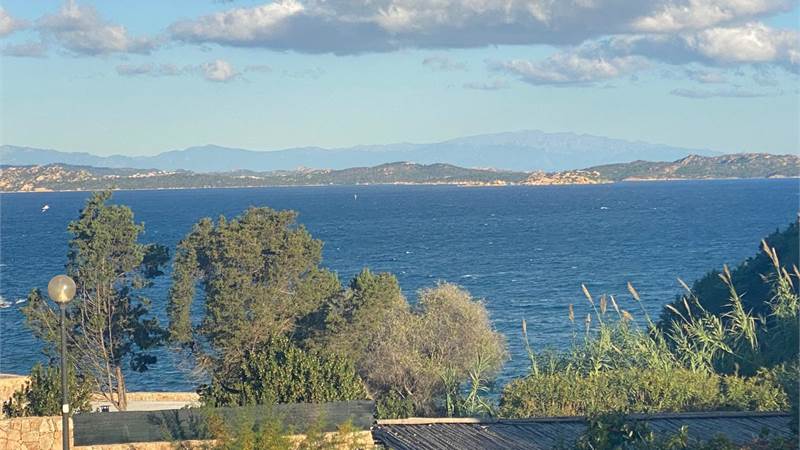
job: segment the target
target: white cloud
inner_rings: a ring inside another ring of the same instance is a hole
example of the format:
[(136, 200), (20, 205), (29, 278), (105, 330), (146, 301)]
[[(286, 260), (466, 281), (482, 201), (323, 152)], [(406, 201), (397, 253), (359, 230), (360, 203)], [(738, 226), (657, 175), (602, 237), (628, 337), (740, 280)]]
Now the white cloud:
[(781, 30), (774, 30), (761, 23), (750, 23), (742, 26), (723, 28), (712, 28), (703, 30), (685, 38), (687, 46), (710, 60), (725, 63), (765, 63), (776, 62), (791, 65), (800, 65), (800, 35), (797, 31)]
[(693, 99), (722, 98), (744, 98), (767, 97), (775, 94), (765, 92), (753, 91), (740, 88), (734, 88), (730, 89), (718, 89), (710, 90), (688, 89), (675, 89), (670, 92), (670, 94), (677, 96)]
[(202, 65), (200, 67), (206, 80), (216, 82), (227, 82), (232, 80), (239, 76), (239, 73), (235, 71), (231, 64), (226, 61), (219, 59)]
[(175, 76), (186, 72), (191, 66), (188, 66), (181, 68), (173, 64), (155, 64), (148, 63), (144, 64), (121, 64), (116, 66), (116, 70), (119, 75), (128, 76), (139, 76), (143, 75), (156, 76)]
[(52, 39), (70, 52), (83, 55), (100, 55), (114, 53), (147, 53), (156, 47), (156, 43), (153, 39), (141, 37), (132, 37), (124, 26), (110, 23), (103, 19), (93, 7), (79, 5), (73, 0), (67, 0), (57, 13), (44, 16), (37, 21), (37, 27), (44, 37)]
[(643, 58), (635, 56), (601, 57), (588, 57), (579, 53), (565, 52), (559, 52), (543, 60), (538, 61), (514, 60), (492, 65), (495, 69), (505, 71), (518, 76), (525, 82), (538, 85), (564, 85), (587, 84), (615, 78), (632, 73), (646, 66), (646, 62)]
[(489, 91), (499, 90), (507, 88), (511, 86), (507, 80), (499, 79), (494, 79), (494, 80), (483, 82), (469, 82), (462, 85), (466, 89), (480, 90)]
[(446, 56), (433, 56), (427, 57), (422, 61), (423, 65), (434, 70), (441, 71), (462, 71), (467, 69), (466, 65), (463, 62), (455, 61)]
[[(116, 71), (120, 76), (136, 77), (140, 76), (161, 77), (184, 75), (199, 76), (208, 81), (215, 82), (227, 82), (238, 78), (241, 74), (235, 70), (229, 62), (219, 59), (210, 62), (196, 65), (190, 65), (179, 66), (172, 64), (154, 64), (150, 63), (136, 64), (121, 64), (116, 66)], [(249, 71), (264, 71), (266, 66), (249, 66), (244, 70)]]
[(170, 32), (174, 39), (185, 42), (277, 49), (313, 53), (354, 53), (389, 51), (405, 48), (458, 48), (508, 44), (513, 45), (539, 44), (576, 45), (585, 41), (611, 35), (643, 33), (675, 33), (744, 22), (785, 10), (795, 4), (796, 0), (487, 0), (278, 0), (250, 7), (238, 7), (188, 20), (179, 21), (171, 25)]
[[(800, 71), (800, 33), (793, 30), (774, 30), (761, 23), (747, 23), (736, 26), (718, 27), (675, 34), (645, 34), (617, 35), (585, 42), (579, 46), (563, 50), (547, 58), (536, 61), (508, 61), (499, 65), (503, 69), (517, 74), (532, 84), (560, 84), (583, 83), (624, 76), (657, 63), (676, 65), (693, 65), (684, 72), (688, 78), (705, 83), (724, 83), (726, 78), (718, 70), (747, 65), (762, 70), (771, 67), (782, 67), (793, 72)], [(696, 65), (701, 65), (702, 69), (692, 69)]]
[(0, 5), (0, 37), (4, 37), (9, 35), (14, 32), (24, 28), (27, 26), (26, 22), (16, 19), (9, 15), (5, 9)]
[(46, 56), (47, 46), (40, 42), (30, 41), (21, 43), (7, 44), (2, 50), (2, 56), (40, 58)]
[(722, 84), (727, 82), (727, 78), (723, 74), (719, 72), (705, 70), (699, 69), (688, 69), (684, 72), (688, 78), (703, 84)]
[(689, 30), (697, 30), (724, 24), (744, 18), (752, 18), (767, 14), (790, 9), (795, 2), (791, 0), (690, 0), (686, 1), (668, 2), (662, 5), (651, 14), (637, 19), (633, 22), (633, 29), (637, 31), (662, 33)]

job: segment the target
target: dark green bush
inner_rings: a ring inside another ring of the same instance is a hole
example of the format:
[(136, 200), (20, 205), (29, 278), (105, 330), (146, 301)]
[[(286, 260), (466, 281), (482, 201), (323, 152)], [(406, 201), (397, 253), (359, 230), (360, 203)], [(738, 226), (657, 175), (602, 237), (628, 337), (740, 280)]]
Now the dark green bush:
[(388, 393), (377, 398), (375, 403), (376, 409), (376, 417), (379, 419), (394, 419), (411, 417), (415, 415), (415, 406), (413, 400), (407, 397), (400, 395), (395, 389)]
[[(37, 363), (32, 369), (27, 383), (23, 388), (15, 392), (8, 401), (3, 403), (3, 412), (6, 417), (40, 416), (53, 416), (61, 414), (62, 397), (60, 368), (52, 366), (43, 366)], [(90, 384), (81, 377), (76, 377), (72, 371), (68, 371), (68, 388), (70, 396), (71, 412), (82, 412), (91, 411), (90, 401), (92, 392)]]
[[(763, 282), (762, 277), (768, 276), (774, 269), (770, 256), (761, 251), (741, 263), (731, 271), (733, 284), (742, 292), (748, 293), (743, 299), (745, 308), (757, 314), (766, 314), (770, 313), (768, 305), (764, 301), (772, 296), (770, 285)], [(720, 279), (718, 269), (709, 272), (700, 279), (693, 283), (690, 291), (696, 296), (703, 308), (713, 314), (720, 315), (727, 311), (730, 299), (728, 286)], [(800, 222), (795, 221), (783, 230), (777, 230), (764, 239), (770, 247), (775, 249), (787, 271), (791, 271), (793, 266), (800, 266), (800, 244), (798, 240), (800, 236)], [(662, 313), (660, 325), (667, 328), (671, 320), (676, 318), (672, 310), (665, 308)], [(670, 306), (680, 310), (682, 306), (682, 300), (679, 296)], [(800, 286), (796, 285), (792, 288), (796, 295)]]
[(210, 406), (242, 406), (259, 404), (290, 403), (302, 402), (313, 403), (365, 399), (367, 395), (363, 384), (350, 361), (335, 355), (325, 355), (312, 351), (304, 351), (293, 344), (287, 337), (276, 337), (269, 340), (263, 348), (257, 351), (246, 351), (238, 366), (220, 368), (213, 374), (211, 383), (200, 388), (201, 401)]

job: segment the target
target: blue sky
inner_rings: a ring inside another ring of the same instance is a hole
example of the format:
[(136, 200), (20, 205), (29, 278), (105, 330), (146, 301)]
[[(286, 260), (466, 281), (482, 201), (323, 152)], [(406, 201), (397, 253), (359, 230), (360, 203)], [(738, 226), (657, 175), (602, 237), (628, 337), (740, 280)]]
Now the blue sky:
[(799, 152), (800, 11), (796, 0), (389, 0), (283, 0), (278, 2), (191, 0), (121, 2), (116, 0), (70, 1), (4, 0), (0, 18), (2, 143), (96, 153), (142, 155), (207, 143), (264, 150), (310, 145), (330, 147), (406, 141), (431, 142), (466, 135), (526, 129), (566, 131), (724, 151)]

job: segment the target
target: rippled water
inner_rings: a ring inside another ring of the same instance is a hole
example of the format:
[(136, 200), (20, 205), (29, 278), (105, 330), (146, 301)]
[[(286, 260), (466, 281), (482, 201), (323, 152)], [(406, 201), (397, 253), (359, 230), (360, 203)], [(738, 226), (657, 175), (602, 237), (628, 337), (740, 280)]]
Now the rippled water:
[[(593, 293), (615, 294), (635, 313), (624, 285), (628, 280), (636, 285), (653, 315), (679, 291), (677, 276), (689, 281), (724, 263), (734, 264), (757, 251), (760, 238), (791, 221), (798, 211), (798, 180), (745, 180), (739, 181), (655, 182), (586, 186), (475, 188), (436, 186), (384, 186), (140, 191), (116, 192), (113, 201), (129, 205), (147, 228), (143, 240), (173, 247), (200, 217), (234, 216), (250, 205), (299, 210), (300, 220), (315, 236), (325, 241), (324, 264), (338, 272), (344, 283), (363, 267), (396, 273), (407, 296), (413, 299), (416, 290), (443, 280), (457, 282), (485, 301), (496, 327), (507, 335), (512, 357), (504, 369), (503, 378), (524, 373), (527, 363), (520, 341), (520, 320), (527, 319), (532, 342), (536, 347), (567, 345), (571, 334), (567, 314), (568, 304), (575, 303), (579, 318), (589, 309), (579, 287), (584, 281)], [(10, 306), (0, 310), (0, 372), (24, 373), (41, 357), (40, 345), (26, 329), (17, 302), (33, 287), (45, 288), (50, 276), (62, 272), (66, 258), (67, 222), (75, 219), (87, 193), (0, 194), (0, 294)], [(128, 376), (129, 389), (174, 390), (193, 388), (169, 351), (162, 351), (155, 371)], [(163, 320), (168, 277), (163, 277), (150, 292), (156, 312)], [(39, 212), (44, 204), (51, 206), (46, 213)]]

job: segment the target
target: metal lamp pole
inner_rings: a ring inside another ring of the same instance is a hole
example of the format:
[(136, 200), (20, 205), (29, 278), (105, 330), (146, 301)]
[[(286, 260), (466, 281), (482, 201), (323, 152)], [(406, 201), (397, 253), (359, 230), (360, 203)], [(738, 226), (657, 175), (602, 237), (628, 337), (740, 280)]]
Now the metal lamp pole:
[(59, 305), (60, 311), (61, 345), (61, 379), (62, 401), (62, 449), (69, 450), (69, 415), (70, 411), (68, 387), (67, 382), (67, 372), (68, 368), (67, 359), (66, 332), (66, 306), (74, 297), (76, 290), (75, 282), (69, 277), (65, 275), (57, 275), (51, 279), (48, 285), (48, 293), (50, 298)]

